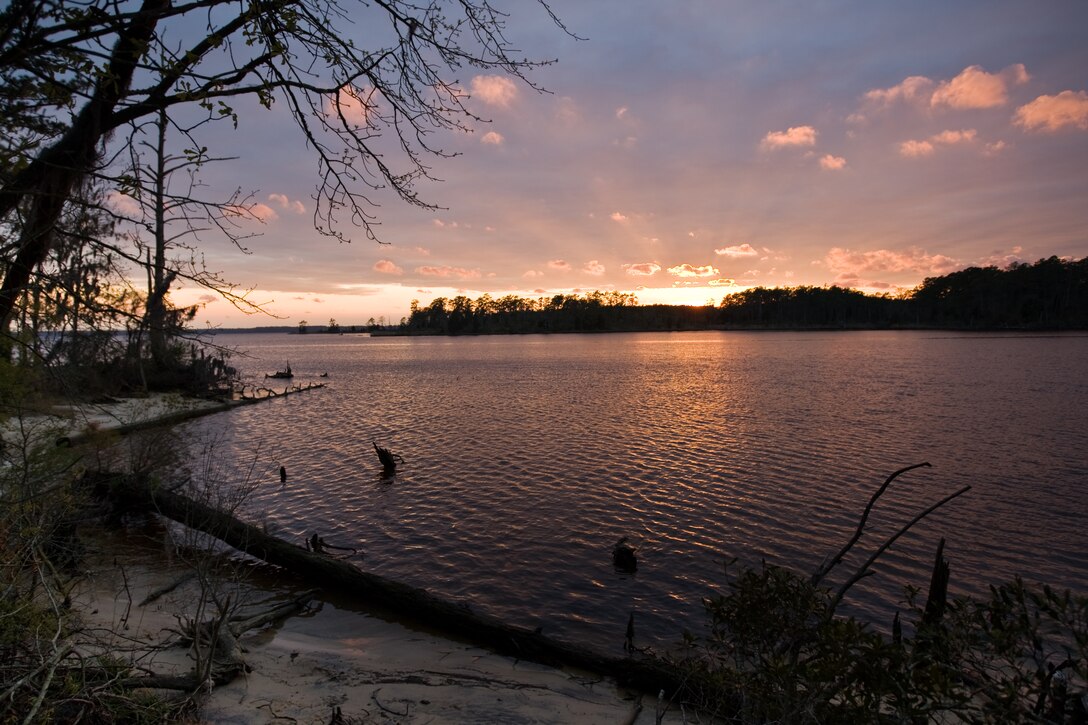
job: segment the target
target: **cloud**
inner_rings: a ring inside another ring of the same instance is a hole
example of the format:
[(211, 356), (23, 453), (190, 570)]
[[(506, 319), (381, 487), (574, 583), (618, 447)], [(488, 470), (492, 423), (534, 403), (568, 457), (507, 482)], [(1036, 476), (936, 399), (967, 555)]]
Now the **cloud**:
[(571, 264), (565, 260), (559, 259), (551, 260), (546, 264), (549, 268), (562, 271), (567, 271), (571, 270)]
[(438, 228), (447, 228), (455, 229), (459, 227), (459, 223), (455, 221), (449, 222), (444, 221), (440, 219), (432, 219), (432, 225)]
[(1088, 130), (1088, 93), (1083, 91), (1075, 92), (1067, 89), (1055, 96), (1043, 95), (1017, 109), (1013, 122), (1027, 131), (1038, 130), (1053, 132), (1069, 125), (1084, 130)]
[(543, 276), (543, 272), (536, 270), (530, 269), (523, 273), (522, 277), (527, 279), (531, 279)]
[(392, 261), (383, 259), (375, 263), (373, 267), (374, 271), (384, 274), (397, 275), (403, 274), (403, 270)]
[(928, 100), (931, 94), (934, 83), (931, 79), (921, 76), (910, 76), (899, 84), (890, 88), (869, 90), (865, 95), (865, 99), (883, 107), (888, 107), (900, 101), (912, 102), (922, 99)]
[(592, 260), (585, 263), (582, 268), (585, 273), (595, 276), (602, 276), (606, 270), (605, 266), (597, 260)]
[(489, 105), (507, 108), (518, 97), (518, 89), (514, 82), (508, 78), (501, 76), (488, 76), (478, 75), (473, 78), (471, 84), (471, 95)]
[(625, 264), (621, 266), (628, 275), (637, 276), (652, 276), (662, 269), (656, 262), (646, 262), (648, 263)]
[(617, 211), (612, 213), (610, 217), (613, 221), (620, 223), (626, 222), (628, 219), (628, 217), (621, 213)]
[(737, 285), (735, 279), (727, 278), (722, 278), (718, 279), (710, 280), (706, 283), (710, 286), (718, 287), (723, 286), (728, 287)]
[(714, 250), (717, 255), (726, 256), (733, 258), (742, 257), (749, 257), (758, 256), (759, 252), (747, 242), (742, 244), (716, 249)]
[(464, 268), (445, 266), (422, 266), (416, 268), (415, 272), (420, 275), (444, 278), (475, 279), (482, 277), (479, 269), (469, 270)]
[(1008, 102), (1008, 86), (1026, 83), (1030, 78), (1023, 64), (1015, 64), (996, 74), (987, 73), (982, 67), (977, 65), (969, 66), (953, 79), (941, 83), (930, 97), (930, 105), (935, 107), (942, 105), (957, 109), (982, 109), (998, 107)]
[(616, 109), (615, 114), (615, 118), (622, 120), (628, 116), (629, 112), (628, 107), (624, 106)]
[[(864, 94), (864, 100), (882, 110), (901, 102), (934, 107), (945, 107), (962, 110), (994, 108), (1008, 103), (1008, 87), (1025, 83), (1031, 78), (1023, 64), (1014, 64), (997, 73), (989, 73), (977, 64), (967, 67), (952, 79), (938, 82), (923, 76), (910, 76), (898, 84), (889, 88), (871, 90)], [(864, 114), (855, 114), (858, 120), (864, 120)]]
[(240, 217), (246, 219), (254, 220), (265, 223), (279, 219), (277, 212), (266, 204), (259, 202), (249, 205), (230, 205), (223, 207), (223, 213), (228, 216)]
[(370, 124), (371, 116), (377, 112), (379, 95), (374, 88), (362, 88), (345, 85), (340, 88), (334, 97), (327, 100), (324, 111), (327, 116), (337, 118), (343, 115), (343, 120), (349, 124), (366, 127)]
[(1001, 250), (996, 250), (986, 257), (979, 260), (980, 266), (995, 266), (1001, 268), (1005, 268), (1014, 263), (1020, 263), (1025, 261), (1022, 256), (1023, 250), (1022, 246), (1014, 246), (1010, 252), (1006, 252)]
[(934, 148), (933, 144), (927, 141), (910, 140), (900, 143), (899, 150), (900, 155), (906, 157), (916, 157), (927, 156), (933, 154)]
[(111, 190), (107, 195), (107, 205), (120, 214), (132, 218), (137, 218), (141, 216), (142, 210), (140, 204), (135, 198), (121, 193), (115, 190)]
[(830, 154), (825, 154), (819, 161), (821, 168), (828, 170), (839, 170), (844, 169), (847, 163), (845, 158), (834, 156)]
[(960, 265), (957, 261), (944, 255), (930, 255), (916, 248), (900, 251), (889, 250), (857, 251), (837, 247), (829, 250), (824, 260), (828, 269), (838, 274), (841, 279), (855, 279), (864, 274), (912, 272), (930, 275), (942, 275), (958, 269)]
[(503, 145), (505, 138), (499, 133), (494, 131), (490, 131), (481, 137), (481, 143), (492, 145)]
[(910, 140), (900, 143), (899, 148), (900, 155), (908, 158), (932, 155), (938, 146), (945, 146), (970, 143), (976, 140), (977, 134), (976, 129), (966, 129), (962, 130), (946, 130), (932, 136), (925, 140)]
[(720, 271), (716, 268), (710, 265), (700, 266), (697, 267), (687, 263), (668, 268), (667, 272), (679, 277), (710, 277), (719, 275)]
[(960, 143), (971, 142), (976, 138), (978, 132), (974, 129), (966, 129), (964, 130), (946, 130), (932, 136), (930, 140), (935, 143), (951, 145)]
[(785, 131), (768, 132), (761, 142), (760, 147), (766, 150), (773, 150), (791, 147), (813, 146), (818, 132), (812, 126), (792, 127)]
[(292, 201), (285, 195), (277, 193), (272, 193), (268, 195), (268, 200), (273, 202), (280, 206), (282, 209), (292, 211), (297, 214), (303, 214), (306, 210), (304, 205), (300, 201), (296, 200)]
[(213, 303), (219, 300), (218, 296), (210, 294), (203, 294), (198, 297), (197, 301), (202, 304), (205, 305)]

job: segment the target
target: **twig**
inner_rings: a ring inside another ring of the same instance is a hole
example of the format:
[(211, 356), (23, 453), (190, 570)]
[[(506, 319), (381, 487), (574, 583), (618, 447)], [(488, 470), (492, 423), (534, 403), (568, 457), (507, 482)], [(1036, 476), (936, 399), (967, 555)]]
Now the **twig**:
[(904, 473), (917, 468), (932, 466), (927, 462), (922, 462), (898, 470), (892, 473), (871, 497), (851, 538), (840, 550), (836, 555), (822, 564), (812, 576), (811, 584), (815, 586), (837, 565), (841, 562), (846, 555), (863, 535), (864, 528), (872, 509), (877, 501), (897, 477)]
[(871, 573), (869, 568), (895, 541), (928, 515), (950, 501), (972, 489), (970, 485), (966, 486), (940, 500), (917, 515), (901, 528), (870, 556), (868, 560), (864, 563), (850, 579), (842, 585), (828, 607), (828, 615), (833, 615), (837, 607), (849, 589), (858, 581)]
[(405, 703), (405, 713), (400, 713), (385, 706), (378, 698), (378, 694), (382, 688), (377, 688), (372, 694), (372, 698), (379, 707), (382, 710), (390, 714), (400, 717), (407, 717), (409, 710), (408, 702)]

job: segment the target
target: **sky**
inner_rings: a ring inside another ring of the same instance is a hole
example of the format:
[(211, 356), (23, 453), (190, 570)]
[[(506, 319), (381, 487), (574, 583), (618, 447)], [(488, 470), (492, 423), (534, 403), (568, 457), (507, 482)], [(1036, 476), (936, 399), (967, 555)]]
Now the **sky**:
[(509, 38), (530, 57), (558, 60), (530, 74), (542, 93), (514, 79), (463, 67), (457, 77), (484, 123), (436, 139), (456, 158), (431, 160), (436, 181), (420, 184), (420, 196), (440, 209), (419, 210), (389, 197), (377, 208), (379, 245), (360, 232), (343, 244), (314, 232), (312, 216), (317, 164), (281, 104), (269, 110), (241, 108), (237, 131), (224, 124), (210, 144), (239, 158), (204, 172), (211, 187), (252, 191), (262, 223), (246, 221), (248, 255), (212, 235), (198, 243), (209, 267), (249, 293), (269, 314), (246, 316), (202, 289), (180, 287), (171, 296), (176, 304), (202, 303), (196, 324), (228, 327), (402, 319), (414, 298), (425, 305), (438, 296), (544, 296), (605, 290), (632, 292), (644, 303), (704, 304), (750, 286), (842, 285), (872, 292), (899, 293), (928, 278), (971, 266), (1088, 256), (1088, 4), (1083, 0), (918, 2), (730, 0), (555, 0), (550, 6), (579, 40), (562, 32), (531, 2), (510, 2)]

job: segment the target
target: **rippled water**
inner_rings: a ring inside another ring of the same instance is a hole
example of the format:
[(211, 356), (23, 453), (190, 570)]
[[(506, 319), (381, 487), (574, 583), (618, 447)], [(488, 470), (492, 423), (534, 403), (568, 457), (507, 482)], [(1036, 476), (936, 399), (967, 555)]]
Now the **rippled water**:
[[(251, 516), (265, 518), (295, 541), (317, 530), (331, 543), (362, 547), (364, 568), (428, 589), (520, 625), (542, 626), (552, 635), (618, 649), (630, 609), (636, 611), (639, 638), (670, 644), (702, 623), (701, 598), (721, 587), (723, 560), (769, 561), (809, 571), (846, 540), (870, 495), (892, 470), (925, 460), (934, 466), (905, 474), (878, 505), (858, 555), (846, 562), (840, 581), (886, 536), (927, 505), (967, 483), (974, 489), (931, 516), (897, 544), (849, 599), (849, 609), (885, 628), (907, 583), (925, 587), (936, 541), (945, 534), (954, 591), (975, 593), (1018, 572), (1088, 593), (1088, 336), (968, 335), (923, 332), (777, 333), (706, 332), (461, 338), (370, 338), (365, 336), (219, 335), (215, 341), (249, 351), (234, 361), (253, 383), (289, 360), (299, 384), (329, 373), (327, 388), (194, 421), (188, 432), (221, 438), (220, 453), (256, 465), (257, 490), (248, 502)], [(393, 484), (380, 482), (372, 439), (404, 456), (408, 463)], [(620, 574), (611, 567), (610, 547), (625, 535), (640, 549), (638, 573)], [(277, 469), (287, 467), (289, 484), (280, 487)]]

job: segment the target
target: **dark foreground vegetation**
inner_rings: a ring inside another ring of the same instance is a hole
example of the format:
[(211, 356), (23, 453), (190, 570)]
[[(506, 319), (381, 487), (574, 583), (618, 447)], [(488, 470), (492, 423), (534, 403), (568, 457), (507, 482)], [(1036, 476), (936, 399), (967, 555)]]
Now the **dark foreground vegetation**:
[(725, 296), (718, 306), (638, 305), (635, 295), (614, 292), (529, 299), (511, 295), (496, 299), (486, 295), (471, 301), (468, 297), (438, 298), (425, 306), (413, 303), (410, 316), (401, 329), (414, 334), (478, 334), (721, 329), (814, 329), (935, 328), (990, 330), (1088, 330), (1088, 257), (1074, 262), (1051, 257), (1032, 264), (1014, 264), (1006, 269), (973, 267), (939, 277), (930, 278), (904, 296), (873, 295), (838, 287), (752, 288)]

